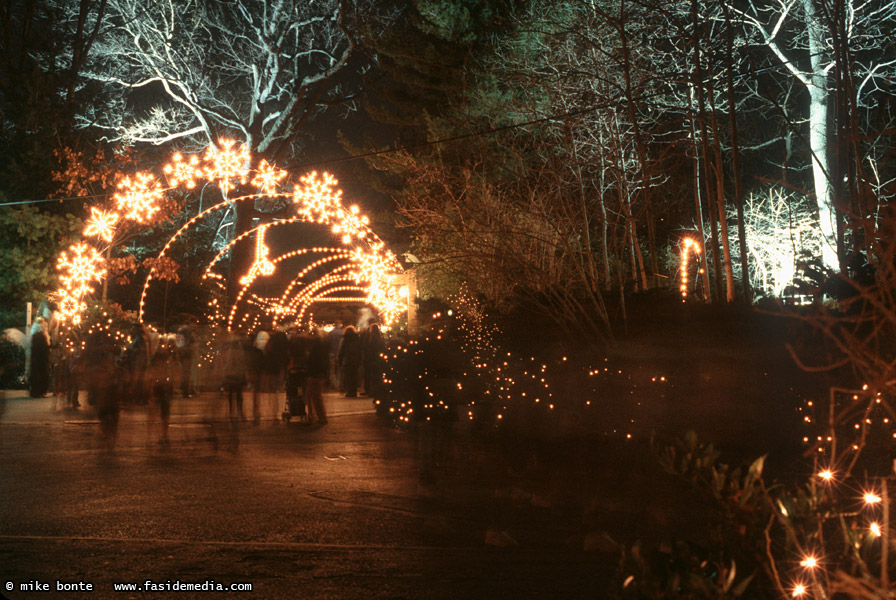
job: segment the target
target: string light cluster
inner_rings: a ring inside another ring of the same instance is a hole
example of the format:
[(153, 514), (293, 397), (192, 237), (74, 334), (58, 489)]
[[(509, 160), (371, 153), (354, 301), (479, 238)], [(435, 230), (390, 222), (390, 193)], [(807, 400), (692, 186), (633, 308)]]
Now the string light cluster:
[[(889, 492), (890, 476), (872, 478), (873, 484), (863, 483), (869, 479), (855, 477), (849, 470), (828, 466), (817, 469), (796, 494), (787, 494), (775, 500), (777, 522), (786, 532), (786, 538), (795, 553), (784, 558), (773, 557), (776, 568), (773, 572), (778, 587), (794, 598), (809, 598), (817, 600), (838, 597), (884, 597), (890, 588), (889, 575), (888, 546), (893, 544), (893, 531), (891, 526)], [(857, 590), (862, 590), (863, 594), (853, 595)]]
[[(433, 324), (424, 336), (408, 342), (391, 341), (386, 353), (382, 395), (375, 400), (378, 412), (400, 425), (413, 421), (413, 404), (410, 399), (421, 384), (414, 380), (423, 378), (422, 386), (428, 384), (425, 366), (431, 362), (426, 353), (437, 353), (442, 363), (449, 356), (456, 385), (446, 399), (438, 397), (447, 389), (425, 390), (434, 394), (433, 402), (422, 405), (429, 410), (447, 410), (448, 404), (464, 420), (492, 426), (507, 426), (512, 423), (523, 422), (535, 412), (539, 418), (563, 418), (573, 414), (583, 417), (596, 414), (588, 412), (610, 398), (623, 397), (627, 400), (642, 391), (631, 375), (620, 369), (611, 369), (606, 358), (602, 367), (572, 365), (566, 356), (547, 363), (499, 349), (502, 331), (490, 321), (479, 303), (469, 294), (459, 293), (448, 299), (452, 309), (430, 315)], [(635, 419), (630, 416), (623, 422), (600, 421), (605, 425), (604, 435), (632, 439)], [(654, 376), (647, 382), (649, 386), (661, 386), (649, 392), (662, 398), (667, 380), (665, 376)], [(562, 386), (570, 386), (578, 392), (571, 393)], [(636, 398), (632, 404), (639, 408), (641, 403)]]
[(820, 403), (816, 400), (805, 398), (797, 409), (804, 428), (801, 441), (809, 453), (835, 461), (846, 460), (851, 463), (856, 462), (864, 449), (887, 452), (896, 440), (896, 416), (893, 411), (893, 399), (882, 392), (873, 392), (866, 383), (861, 390), (834, 389), (828, 400)]
[[(682, 241), (680, 268), (681, 281), (680, 288), (683, 303), (686, 299), (688, 294), (688, 284), (689, 278), (688, 273), (689, 259), (691, 252), (698, 258), (701, 252), (701, 247), (699, 243), (690, 237), (686, 237)], [(698, 269), (699, 274), (703, 272), (702, 269)]]

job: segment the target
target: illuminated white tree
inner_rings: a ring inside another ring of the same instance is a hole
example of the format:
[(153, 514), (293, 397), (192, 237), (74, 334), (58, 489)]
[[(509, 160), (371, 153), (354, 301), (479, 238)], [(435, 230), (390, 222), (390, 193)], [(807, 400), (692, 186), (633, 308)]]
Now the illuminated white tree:
[(271, 162), (296, 139), (296, 131), (322, 106), (343, 98), (341, 86), (330, 83), (331, 78), (346, 66), (355, 45), (343, 26), (344, 10), (341, 3), (333, 0), (322, 2), (255, 0), (224, 2), (157, 0), (108, 0), (107, 29), (93, 49), (86, 77), (118, 91), (112, 102), (80, 116), (82, 123), (103, 128), (108, 138), (131, 143), (163, 144), (177, 140), (188, 140), (203, 146), (216, 144), (224, 131), (254, 154), (264, 156)]
[[(792, 193), (788, 194), (778, 187), (748, 195), (745, 208), (745, 225), (751, 270), (749, 277), (754, 290), (769, 297), (782, 298), (793, 285), (799, 274), (799, 261), (808, 257), (820, 255), (823, 240), (816, 224), (816, 218), (811, 201)], [(737, 217), (731, 211), (727, 216), (731, 222)]]
[[(836, 175), (832, 149), (835, 141), (833, 116), (829, 107), (837, 100), (852, 108), (872, 108), (879, 91), (890, 86), (896, 73), (896, 59), (881, 52), (881, 42), (889, 37), (896, 26), (896, 5), (886, 0), (832, 2), (828, 0), (750, 0), (744, 4), (732, 4), (730, 9), (740, 15), (749, 39), (765, 46), (782, 67), (806, 92), (808, 100), (804, 114), (808, 125), (807, 133), (819, 225), (824, 241), (821, 249), (823, 262), (829, 269), (840, 270), (837, 253), (838, 219), (832, 184)], [(834, 76), (839, 69), (841, 81), (835, 85)], [(837, 152), (846, 152), (847, 148), (839, 147)], [(848, 142), (839, 140), (841, 146)]]

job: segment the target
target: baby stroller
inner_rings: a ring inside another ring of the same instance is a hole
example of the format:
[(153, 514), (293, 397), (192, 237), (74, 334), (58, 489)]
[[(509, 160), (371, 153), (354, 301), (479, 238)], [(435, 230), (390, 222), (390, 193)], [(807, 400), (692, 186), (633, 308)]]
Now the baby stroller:
[(282, 415), (283, 421), (289, 423), (292, 417), (297, 417), (302, 421), (307, 421), (307, 416), (303, 392), (303, 386), (306, 376), (303, 370), (295, 369), (291, 368), (288, 373), (286, 384), (286, 401)]

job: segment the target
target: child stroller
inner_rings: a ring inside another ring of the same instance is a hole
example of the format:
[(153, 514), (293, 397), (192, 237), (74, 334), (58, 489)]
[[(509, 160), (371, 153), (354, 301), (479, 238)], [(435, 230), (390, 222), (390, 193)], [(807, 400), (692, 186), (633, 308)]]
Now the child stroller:
[(291, 418), (296, 417), (303, 422), (307, 420), (307, 416), (303, 391), (304, 384), (306, 375), (303, 370), (295, 369), (291, 368), (288, 373), (286, 384), (286, 401), (282, 415), (283, 422), (290, 422)]

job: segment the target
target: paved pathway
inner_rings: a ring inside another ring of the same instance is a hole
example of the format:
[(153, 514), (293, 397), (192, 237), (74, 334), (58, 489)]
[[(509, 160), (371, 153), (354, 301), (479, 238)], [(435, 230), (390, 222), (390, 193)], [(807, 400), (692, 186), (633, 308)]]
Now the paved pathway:
[[(420, 484), (414, 434), (390, 428), (375, 417), (369, 400), (326, 395), (330, 423), (322, 428), (278, 419), (280, 404), (270, 403), (261, 422), (229, 423), (217, 394), (175, 400), (168, 446), (157, 443), (157, 418), (145, 407), (126, 407), (122, 412), (117, 445), (109, 452), (99, 448), (96, 416), (90, 408), (55, 409), (50, 399), (31, 399), (6, 391), (5, 409), (0, 419), (0, 594), (7, 598), (416, 598), (596, 598), (608, 596), (616, 557), (610, 552), (583, 550), (582, 514), (534, 498), (502, 481), (500, 471), (471, 439), (459, 434), (435, 485)], [(236, 583), (251, 584), (251, 592), (169, 591), (190, 583), (212, 588)], [(143, 588), (114, 592), (115, 583), (132, 583)]]

